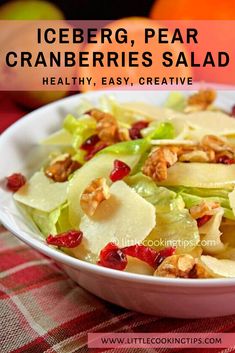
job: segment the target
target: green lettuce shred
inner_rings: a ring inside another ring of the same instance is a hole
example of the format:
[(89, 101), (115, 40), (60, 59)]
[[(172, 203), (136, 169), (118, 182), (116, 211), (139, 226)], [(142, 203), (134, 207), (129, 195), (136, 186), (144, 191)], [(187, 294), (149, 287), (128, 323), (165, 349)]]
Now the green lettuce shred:
[(77, 150), (78, 150), (83, 142), (88, 138), (95, 133), (96, 125), (96, 121), (91, 117), (87, 115), (84, 115), (77, 119), (72, 115), (68, 114), (64, 120), (63, 124), (63, 128), (71, 134), (72, 134), (72, 145), (76, 151)]
[(218, 202), (224, 210), (224, 217), (231, 220), (235, 220), (235, 216), (230, 204), (229, 198), (229, 194), (231, 190), (221, 189), (199, 188), (187, 187), (181, 186), (179, 187), (171, 187), (170, 189), (175, 192), (179, 194), (183, 199), (187, 208), (191, 208), (192, 206), (200, 204), (203, 200), (207, 201)]
[(178, 111), (182, 112), (186, 106), (187, 101), (185, 96), (182, 93), (178, 92), (174, 92), (170, 93), (165, 102), (164, 107), (172, 109)]
[(71, 229), (71, 224), (69, 223), (68, 210), (68, 205), (67, 203), (63, 205), (50, 212), (46, 212), (39, 210), (26, 206), (24, 207), (27, 207), (27, 212), (36, 226), (37, 226), (40, 231), (44, 236), (48, 236), (50, 234), (54, 235), (67, 231)]
[(111, 153), (114, 154), (142, 154), (148, 150), (149, 150), (151, 146), (148, 140), (146, 139), (138, 139), (136, 140), (128, 141), (117, 143), (113, 145), (111, 145), (100, 151), (99, 154)]

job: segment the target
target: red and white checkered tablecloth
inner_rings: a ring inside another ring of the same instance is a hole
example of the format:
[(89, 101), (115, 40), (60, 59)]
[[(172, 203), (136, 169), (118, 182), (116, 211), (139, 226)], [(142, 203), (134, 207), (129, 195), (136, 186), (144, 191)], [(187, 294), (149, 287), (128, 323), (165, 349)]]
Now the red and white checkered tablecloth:
[[(0, 333), (0, 353), (13, 353), (58, 353), (87, 352), (87, 332), (198, 332), (235, 332), (235, 316), (230, 317), (196, 320), (182, 320), (169, 318), (153, 317), (131, 312), (104, 301), (88, 293), (77, 285), (59, 268), (49, 259), (25, 245), (2, 227), (0, 231), (0, 317), (1, 324)], [(135, 352), (146, 352), (146, 349), (94, 350), (88, 352)], [(197, 349), (191, 350), (187, 349), (187, 353), (208, 353), (208, 349)], [(167, 349), (149, 349), (148, 352), (171, 352)], [(233, 352), (233, 350), (225, 350), (213, 349), (213, 352)]]
[[(25, 245), (0, 226), (0, 353), (43, 353), (57, 353), (88, 352), (87, 343), (87, 333), (92, 332), (175, 332), (182, 333), (187, 332), (191, 333), (198, 332), (235, 332), (235, 316), (196, 320), (185, 320), (147, 316), (129, 311), (106, 302), (88, 293), (73, 282), (54, 262)], [(23, 110), (14, 106), (11, 102), (0, 98), (0, 131), (2, 131), (15, 120), (24, 114)], [(234, 352), (234, 349), (189, 349), (185, 350), (149, 349), (148, 352), (169, 352), (206, 353), (210, 351), (216, 353), (225, 353)], [(90, 349), (89, 352), (145, 353), (147, 349), (122, 349), (98, 350)]]

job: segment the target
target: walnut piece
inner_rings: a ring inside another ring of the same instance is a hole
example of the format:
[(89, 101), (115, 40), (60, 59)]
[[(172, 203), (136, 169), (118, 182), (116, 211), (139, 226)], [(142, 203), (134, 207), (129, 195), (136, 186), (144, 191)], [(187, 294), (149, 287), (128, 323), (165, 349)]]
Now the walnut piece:
[(211, 148), (207, 146), (202, 146), (203, 151), (206, 152), (207, 156), (209, 160), (208, 162), (215, 163), (216, 161), (216, 155), (215, 151)]
[(156, 181), (162, 181), (167, 179), (167, 168), (168, 168), (173, 165), (177, 162), (178, 156), (177, 158), (178, 147), (173, 146), (171, 147), (163, 146), (165, 147), (159, 147), (152, 150), (145, 162), (142, 169), (143, 173), (151, 178)]
[(233, 146), (228, 143), (225, 139), (212, 135), (205, 135), (202, 139), (200, 144), (192, 146), (181, 146), (178, 153), (178, 160), (182, 162), (217, 163), (222, 163), (221, 160), (226, 157), (230, 160), (233, 160), (235, 156), (235, 150)]
[(118, 141), (118, 124), (116, 119), (112, 114), (101, 111), (97, 109), (93, 109), (86, 113), (88, 114), (94, 118), (97, 122), (97, 133), (99, 137), (102, 141), (110, 143), (114, 143)]
[(206, 215), (211, 215), (213, 209), (220, 207), (220, 203), (216, 202), (211, 201), (211, 202), (203, 200), (200, 204), (193, 206), (189, 209), (189, 211), (191, 215), (194, 219), (197, 219), (202, 217)]
[(198, 259), (193, 257), (188, 254), (183, 254), (181, 255), (173, 255), (166, 258), (158, 267), (154, 273), (154, 276), (166, 277), (171, 278), (208, 278), (209, 276), (206, 271), (198, 261)]
[(74, 160), (72, 160), (72, 158), (69, 154), (65, 154), (60, 156), (59, 156), (53, 160), (49, 166), (45, 168), (45, 175), (50, 178), (56, 182), (63, 182), (68, 180), (69, 175), (82, 166), (81, 165), (80, 163)]
[(198, 90), (200, 91), (190, 96), (187, 101), (188, 106), (186, 109), (187, 112), (192, 111), (201, 110), (205, 110), (213, 103), (216, 98), (216, 93), (214, 90), (210, 89), (205, 89), (207, 90)]
[(93, 109), (87, 112), (87, 114), (88, 114), (94, 118), (97, 122), (97, 133), (101, 141), (106, 142), (110, 144), (116, 143), (122, 141), (127, 141), (131, 139), (130, 136), (128, 128), (124, 127), (119, 127), (118, 123), (116, 119), (112, 114), (104, 112), (98, 109)]
[(179, 150), (180, 149), (176, 146), (165, 146), (167, 147), (162, 147), (163, 151), (163, 154), (167, 164), (167, 167), (169, 167), (173, 165), (177, 162), (178, 158), (177, 157)]
[(215, 151), (215, 152), (228, 151), (232, 151), (232, 147), (230, 145), (226, 140), (213, 135), (205, 135), (202, 140), (201, 143), (202, 147), (207, 148), (209, 148)]
[(128, 128), (123, 127), (119, 127), (118, 130), (118, 137), (120, 141), (127, 141), (131, 139), (130, 136)]
[(81, 207), (85, 214), (89, 216), (93, 216), (97, 208), (102, 201), (106, 200), (110, 197), (109, 188), (108, 186), (105, 178), (97, 178), (92, 181), (85, 189), (82, 194), (80, 199), (80, 203)]

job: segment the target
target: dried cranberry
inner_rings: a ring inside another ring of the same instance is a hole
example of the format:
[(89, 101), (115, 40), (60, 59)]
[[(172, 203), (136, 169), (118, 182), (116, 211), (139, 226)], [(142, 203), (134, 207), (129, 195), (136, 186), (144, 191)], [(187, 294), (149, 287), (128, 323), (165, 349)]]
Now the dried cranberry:
[(136, 128), (130, 128), (129, 131), (130, 138), (133, 140), (138, 139), (140, 139), (142, 137), (141, 134), (140, 130)]
[(150, 248), (143, 245), (139, 245), (137, 244), (132, 246), (124, 247), (122, 250), (125, 254), (139, 259), (149, 264), (150, 266), (155, 267), (155, 263), (158, 255), (158, 252)]
[(121, 249), (119, 249), (117, 245), (113, 243), (110, 242), (101, 250), (100, 255), (100, 259), (98, 263), (100, 265), (104, 267), (106, 267), (118, 270), (123, 270), (126, 268), (127, 264), (127, 258), (126, 256)]
[(234, 117), (235, 117), (235, 105), (233, 105), (231, 112), (231, 116)]
[(114, 169), (111, 171), (110, 176), (111, 181), (114, 182), (120, 180), (121, 180), (125, 177), (130, 174), (131, 169), (127, 164), (122, 161), (118, 160), (115, 160), (114, 163)]
[(175, 252), (175, 248), (167, 248), (163, 250), (159, 251), (150, 248), (140, 244), (135, 244), (137, 245), (130, 246), (123, 248), (122, 249), (122, 250), (125, 254), (139, 259), (149, 264), (152, 268), (157, 268), (160, 264), (166, 257), (170, 256)]
[(228, 165), (233, 164), (235, 163), (235, 159), (229, 157), (225, 155), (220, 156), (217, 160), (217, 163), (227, 164)]
[(25, 176), (20, 173), (15, 173), (8, 177), (7, 178), (7, 188), (11, 191), (15, 192), (19, 190), (26, 182), (26, 180)]
[(85, 140), (83, 144), (82, 144), (80, 148), (85, 151), (90, 152), (94, 147), (100, 140), (98, 135), (96, 134), (89, 137), (89, 138)]
[(83, 234), (81, 231), (71, 230), (70, 231), (58, 234), (57, 236), (49, 235), (46, 239), (47, 243), (51, 245), (54, 245), (60, 247), (70, 248), (74, 248), (78, 246), (81, 242), (82, 240)]
[(176, 249), (173, 247), (169, 247), (164, 249), (158, 252), (158, 256), (156, 260), (156, 267), (158, 267), (164, 260), (166, 258), (173, 255), (174, 254)]
[(145, 121), (139, 121), (137, 122), (131, 125), (133, 126), (129, 129), (129, 134), (131, 139), (133, 140), (137, 139), (142, 138), (141, 131), (142, 129), (146, 128), (149, 124), (149, 122)]
[(205, 215), (201, 217), (196, 220), (197, 222), (198, 227), (201, 227), (202, 226), (209, 221), (212, 217), (212, 215)]
[(100, 142), (97, 143), (94, 147), (90, 149), (88, 153), (84, 158), (87, 162), (89, 160), (97, 153), (108, 146), (109, 144), (105, 142), (100, 141)]

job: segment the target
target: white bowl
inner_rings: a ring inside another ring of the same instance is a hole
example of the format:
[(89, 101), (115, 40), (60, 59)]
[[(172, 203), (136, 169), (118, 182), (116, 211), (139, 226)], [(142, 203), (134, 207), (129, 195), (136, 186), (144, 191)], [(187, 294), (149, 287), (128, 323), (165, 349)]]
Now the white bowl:
[[(0, 219), (3, 224), (7, 228), (21, 240), (38, 251), (52, 258), (61, 265), (71, 278), (88, 291), (106, 300), (132, 310), (148, 314), (182, 318), (196, 318), (211, 317), (235, 314), (235, 279), (208, 279), (204, 280), (190, 279), (170, 279), (127, 273), (97, 266), (71, 257), (47, 245), (36, 229), (26, 224), (24, 218), (15, 206), (12, 198), (12, 194), (5, 189), (5, 177), (14, 172), (21, 171), (28, 173), (39, 166), (41, 157), (33, 157), (30, 162), (28, 157), (39, 141), (49, 134), (57, 130), (67, 112), (73, 112), (83, 95), (75, 95), (43, 107), (29, 114), (17, 122), (2, 134), (0, 138), (0, 154), (1, 158), (0, 179)], [(167, 96), (168, 92), (138, 91), (121, 91), (112, 93), (121, 101), (144, 101), (156, 104), (162, 103)], [(219, 92), (218, 104), (228, 110), (234, 103), (235, 92)], [(91, 92), (85, 96), (95, 102), (105, 92)]]

